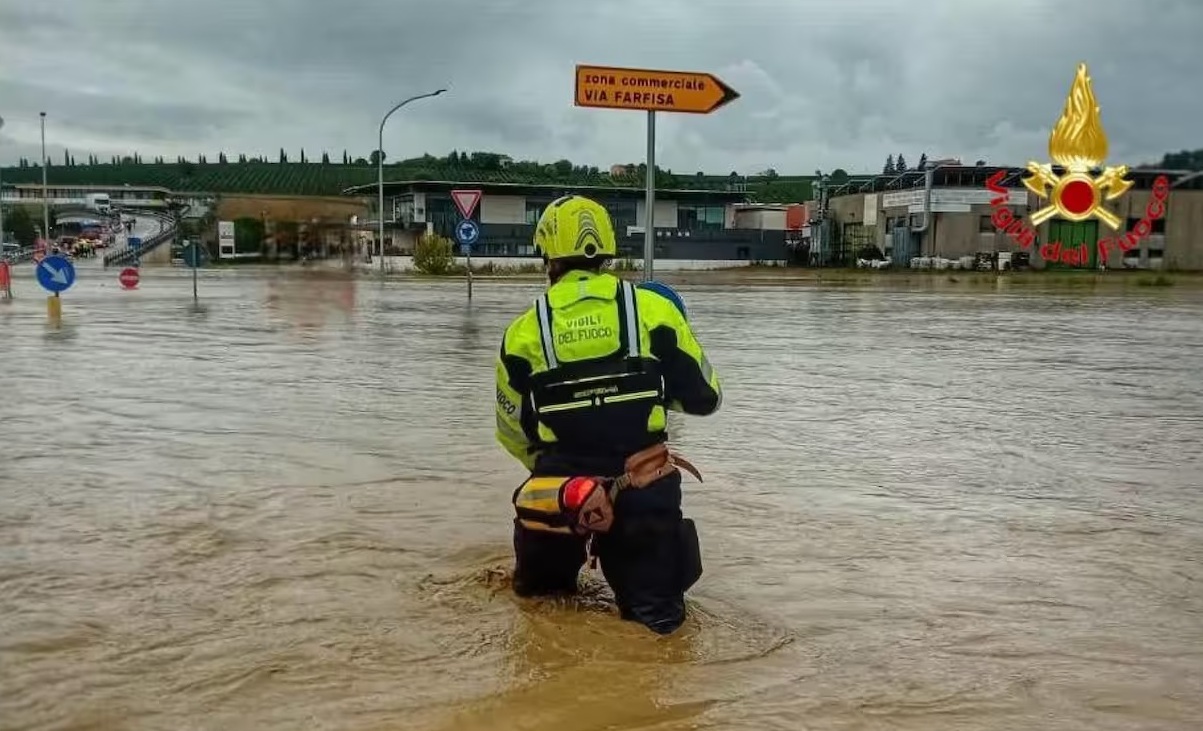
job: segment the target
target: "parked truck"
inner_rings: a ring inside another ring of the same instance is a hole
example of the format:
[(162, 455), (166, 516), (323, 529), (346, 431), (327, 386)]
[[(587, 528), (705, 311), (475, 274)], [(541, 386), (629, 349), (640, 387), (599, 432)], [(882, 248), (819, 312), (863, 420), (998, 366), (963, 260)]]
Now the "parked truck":
[(105, 193), (93, 193), (86, 196), (86, 207), (102, 215), (107, 216), (111, 210), (111, 203), (109, 195)]

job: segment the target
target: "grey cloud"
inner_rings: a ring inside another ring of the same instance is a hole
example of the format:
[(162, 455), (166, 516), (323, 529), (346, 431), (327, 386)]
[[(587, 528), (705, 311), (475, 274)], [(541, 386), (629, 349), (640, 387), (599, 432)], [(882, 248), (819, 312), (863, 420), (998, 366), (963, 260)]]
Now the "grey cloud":
[[(449, 94), (408, 107), (389, 121), (385, 143), (391, 157), (487, 148), (513, 155), (604, 166), (642, 157), (642, 114), (573, 108), (572, 69), (579, 62), (716, 72), (741, 92), (740, 100), (708, 117), (660, 115), (660, 163), (675, 170), (808, 172), (818, 168), (875, 171), (888, 153), (954, 155), (1014, 163), (1041, 157), (1079, 60), (1089, 62), (1115, 159), (1133, 164), (1156, 159), (1165, 151), (1201, 145), (1197, 122), (1203, 112), (1196, 34), (1203, 25), (1203, 4), (1195, 0), (1102, 0), (1013, 0), (1003, 4), (965, 0), (740, 0), (606, 0), (364, 0), (335, 3), (316, 0), (59, 0), (53, 3), (23, 0), (9, 4), (0, 33), (0, 113), (13, 124), (0, 160), (31, 144), (38, 110), (52, 112), (47, 141), (70, 148), (123, 146), (133, 139), (144, 156), (245, 151), (274, 155), (277, 148), (369, 152), (381, 114), (403, 97), (447, 85)], [(71, 112), (80, 97), (96, 110), (91, 116)]]
[(68, 135), (78, 131), (104, 136), (143, 140), (149, 145), (183, 137), (204, 140), (245, 120), (246, 114), (167, 100), (158, 103), (96, 93), (71, 92), (0, 78), (0, 98), (13, 105), (34, 108), (66, 110), (67, 114), (57, 115), (52, 122)]
[(429, 106), (418, 115), (423, 120), (435, 116), (442, 118), (444, 122), (467, 133), (467, 137), (489, 140), (493, 146), (509, 142), (524, 146), (532, 145), (547, 141), (554, 136), (554, 132), (540, 115), (530, 114), (520, 105), (506, 99), (483, 95), (467, 97), (449, 97), (440, 108)]

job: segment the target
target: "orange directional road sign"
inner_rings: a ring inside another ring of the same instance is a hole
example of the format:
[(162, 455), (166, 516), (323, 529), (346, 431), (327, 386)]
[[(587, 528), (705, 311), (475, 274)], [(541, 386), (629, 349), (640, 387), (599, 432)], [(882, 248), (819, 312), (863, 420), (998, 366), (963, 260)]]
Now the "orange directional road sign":
[(739, 97), (738, 93), (712, 74), (582, 65), (576, 65), (575, 106), (621, 109), (707, 114)]

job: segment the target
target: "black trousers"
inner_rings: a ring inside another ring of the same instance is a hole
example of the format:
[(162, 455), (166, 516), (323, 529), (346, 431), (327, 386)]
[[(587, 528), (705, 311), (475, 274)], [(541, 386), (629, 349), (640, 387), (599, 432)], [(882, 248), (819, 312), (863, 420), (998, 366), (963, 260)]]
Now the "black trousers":
[[(658, 634), (669, 634), (679, 628), (686, 618), (684, 594), (701, 573), (700, 554), (692, 521), (684, 519), (679, 508), (680, 485), (678, 476), (673, 476), (672, 484), (650, 486), (644, 490), (656, 491), (636, 497), (640, 491), (623, 491), (615, 506), (615, 521), (609, 533), (595, 535), (594, 546), (604, 577), (614, 593), (622, 619), (641, 623)], [(514, 529), (515, 566), (513, 588), (519, 596), (531, 596), (575, 593), (579, 573), (586, 560), (586, 541), (584, 537), (526, 529), (515, 520)], [(669, 496), (654, 493), (669, 490)]]

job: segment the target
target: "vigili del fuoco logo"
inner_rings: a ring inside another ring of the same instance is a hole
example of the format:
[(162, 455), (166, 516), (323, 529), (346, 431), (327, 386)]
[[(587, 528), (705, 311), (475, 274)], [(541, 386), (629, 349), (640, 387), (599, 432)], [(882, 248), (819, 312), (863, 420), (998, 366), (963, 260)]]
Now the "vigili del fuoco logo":
[[(1103, 202), (1120, 199), (1132, 186), (1126, 165), (1103, 167), (1108, 150), (1108, 141), (1101, 122), (1100, 108), (1095, 97), (1085, 63), (1080, 63), (1061, 116), (1050, 135), (1049, 158), (1064, 171), (1058, 176), (1051, 163), (1028, 162), (1026, 170), (1031, 174), (1023, 179), (1024, 186), (1048, 203), (1025, 219), (1017, 218), (1007, 207), (1008, 191), (1000, 185), (1008, 171), (1000, 170), (988, 179), (987, 188), (997, 196), (991, 200), (993, 225), (1026, 250), (1036, 242), (1035, 227), (1055, 217), (1075, 223), (1095, 218), (1113, 231), (1121, 231), (1122, 219), (1104, 207)], [(1164, 216), (1170, 187), (1168, 177), (1156, 177), (1144, 215), (1130, 231), (1113, 237), (1100, 237), (1096, 243), (1099, 262), (1105, 264), (1114, 248), (1127, 253), (1151, 233), (1152, 222)], [(1056, 241), (1043, 244), (1039, 252), (1044, 262), (1083, 266), (1091, 261), (1086, 243), (1071, 249)]]

